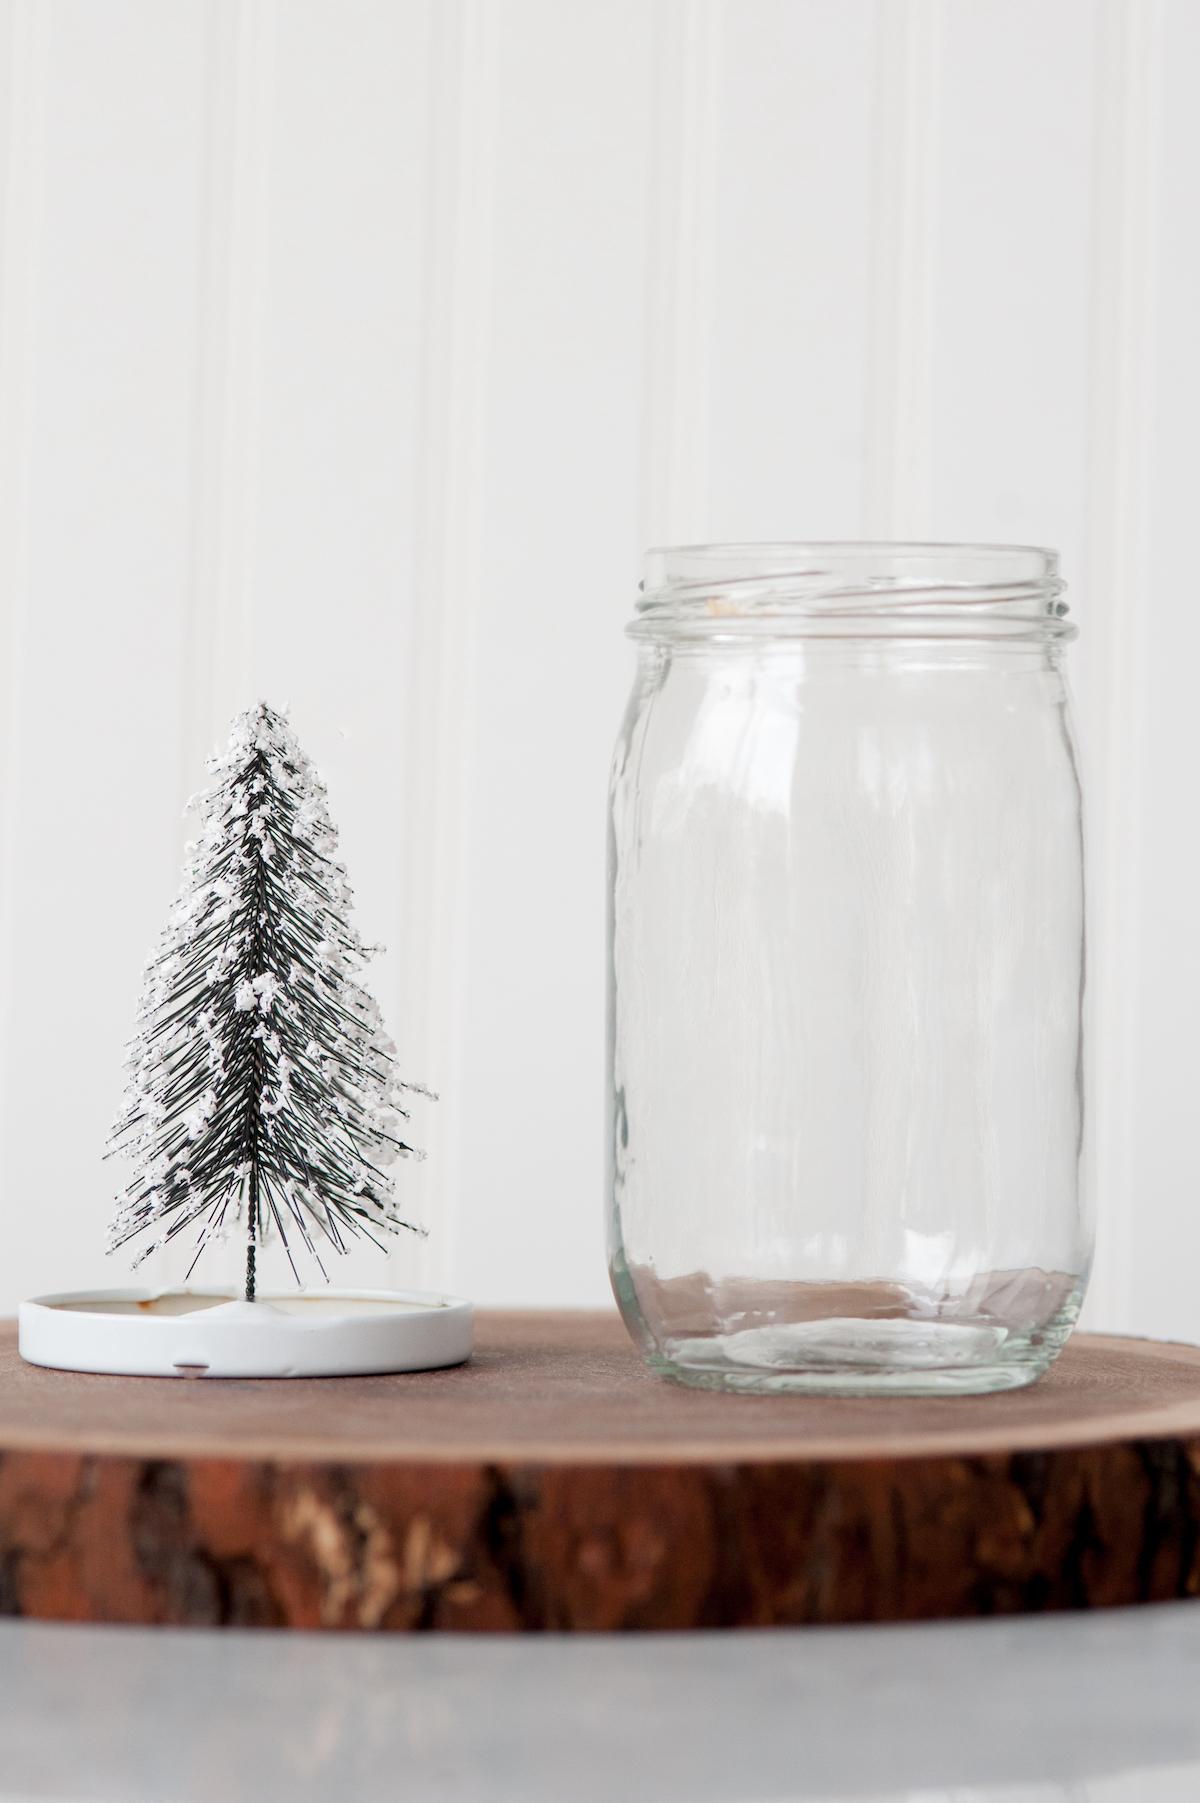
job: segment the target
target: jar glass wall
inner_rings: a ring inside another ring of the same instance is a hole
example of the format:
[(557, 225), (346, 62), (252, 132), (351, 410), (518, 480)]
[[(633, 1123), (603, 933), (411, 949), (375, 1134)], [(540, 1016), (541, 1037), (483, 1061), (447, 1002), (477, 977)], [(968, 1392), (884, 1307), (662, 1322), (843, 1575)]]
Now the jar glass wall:
[(610, 1264), (624, 1320), (656, 1369), (687, 1382), (736, 1389), (968, 1391), (1015, 1387), (1039, 1376), (1060, 1349), (1080, 1309), (1092, 1241), (1082, 1189), (1084, 916), (1080, 785), (1063, 656), (1070, 636), (1053, 553), (1004, 547), (779, 545), (653, 552), (634, 624), (638, 671), (614, 759), (610, 830)]

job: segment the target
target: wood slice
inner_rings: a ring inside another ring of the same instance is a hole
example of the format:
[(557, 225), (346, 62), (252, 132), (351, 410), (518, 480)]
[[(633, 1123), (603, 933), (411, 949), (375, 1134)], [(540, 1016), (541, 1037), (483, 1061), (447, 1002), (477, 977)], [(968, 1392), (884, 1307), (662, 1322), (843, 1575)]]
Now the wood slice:
[(993, 1397), (914, 1400), (728, 1396), (673, 1387), (646, 1371), (614, 1315), (481, 1314), (475, 1361), (460, 1369), (394, 1377), (239, 1381), (116, 1378), (47, 1371), (20, 1362), (13, 1328), (0, 1328), (0, 1613), (79, 1620), (390, 1629), (645, 1629), (897, 1620), (1123, 1604), (1200, 1594), (1200, 1348), (1079, 1334), (1039, 1385)]

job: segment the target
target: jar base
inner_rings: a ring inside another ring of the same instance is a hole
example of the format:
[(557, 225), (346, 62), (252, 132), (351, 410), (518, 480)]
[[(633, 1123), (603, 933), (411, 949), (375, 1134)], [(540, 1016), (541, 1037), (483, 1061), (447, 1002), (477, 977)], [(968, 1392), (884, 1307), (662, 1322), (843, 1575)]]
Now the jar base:
[(1065, 1341), (1076, 1310), (1067, 1318), (1031, 1334), (1014, 1334), (997, 1326), (912, 1319), (870, 1320), (846, 1317), (760, 1327), (730, 1334), (679, 1340), (649, 1354), (650, 1367), (669, 1379), (688, 1386), (745, 1393), (820, 1393), (928, 1396), (990, 1393), (1027, 1386), (1045, 1373)]
[(872, 1370), (856, 1367), (841, 1370), (822, 1367), (818, 1369), (763, 1372), (720, 1366), (678, 1365), (655, 1354), (647, 1360), (651, 1368), (670, 1381), (689, 1387), (743, 1394), (836, 1394), (844, 1396), (890, 1395), (918, 1397), (986, 1394), (1027, 1387), (1043, 1375), (1052, 1361), (922, 1371)]

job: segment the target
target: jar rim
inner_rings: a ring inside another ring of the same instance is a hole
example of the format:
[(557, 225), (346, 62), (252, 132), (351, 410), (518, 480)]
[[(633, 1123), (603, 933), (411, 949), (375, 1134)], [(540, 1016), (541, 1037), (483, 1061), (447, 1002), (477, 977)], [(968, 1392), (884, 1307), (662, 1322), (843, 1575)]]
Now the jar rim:
[(900, 541), (777, 541), (660, 546), (647, 550), (632, 636), (644, 638), (778, 636), (993, 638), (1064, 641), (1077, 635), (1068, 621), (1057, 552), (1045, 547), (1007, 544)]

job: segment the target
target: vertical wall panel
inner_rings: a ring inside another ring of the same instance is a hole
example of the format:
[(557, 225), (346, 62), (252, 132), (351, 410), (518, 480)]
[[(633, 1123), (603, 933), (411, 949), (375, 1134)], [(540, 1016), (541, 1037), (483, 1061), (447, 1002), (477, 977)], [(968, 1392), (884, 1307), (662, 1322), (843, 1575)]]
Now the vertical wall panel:
[(634, 0), (591, 0), (565, 8), (552, 0), (508, 0), (501, 43), (482, 561), (465, 878), (463, 1003), (454, 1104), (461, 1191), (456, 1271), (466, 1289), (503, 1298), (606, 1300), (602, 1218), (604, 807), (609, 755), (632, 666), (621, 628), (630, 611), (635, 570), (650, 121), (650, 9)]
[(869, 310), (863, 335), (866, 382), (866, 436), (861, 455), (864, 536), (878, 539), (937, 536), (936, 531), (916, 526), (930, 509), (934, 281), (940, 207), (938, 183), (942, 147), (944, 0), (876, 0), (870, 135), (873, 156), (870, 219)]
[[(14, 1008), (11, 975), (16, 918), (19, 793), (22, 771), (26, 640), (29, 614), (29, 518), (38, 274), (43, 193), (47, 12), (40, 0), (8, 0), (0, 9), (0, 697), (5, 713), (0, 725), (0, 1070), (7, 1076), (23, 1022)], [(0, 1087), (0, 1205), (10, 1217), (15, 1204), (9, 1164), (2, 1154), (20, 1117), (7, 1080)]]
[[(1114, 422), (1097, 420), (1094, 403), (1099, 359), (1112, 353), (1111, 333), (1096, 334), (1098, 235), (1109, 233), (1110, 192), (1097, 186), (1097, 155), (1112, 122), (1097, 115), (1097, 8), (1091, 1), (977, 0), (969, 7), (947, 5), (942, 18), (936, 249), (928, 365), (927, 483), (922, 503), (896, 521), (908, 535), (1050, 544), (1061, 550), (1072, 610), (1084, 637), (1068, 658), (1077, 680), (1095, 643), (1107, 637), (1111, 591), (1096, 579), (1088, 489), (1099, 434), (1107, 456)], [(1112, 988), (1111, 940), (1101, 926), (1096, 902), (1097, 848), (1089, 833), (1092, 881), (1088, 983), (1091, 1025), (1100, 1026), (1094, 997)], [(1103, 707), (1082, 708), (1085, 772), (1092, 823), (1107, 807)], [(1112, 1124), (1123, 1110), (1093, 1036), (1090, 1045), (1095, 1113)], [(1104, 251), (1100, 286), (1111, 285), (1111, 256)], [(1111, 1295), (1099, 1312), (1111, 1320)], [(1097, 1188), (1094, 1156), (1089, 1181)]]
[(929, 482), (924, 504), (896, 523), (908, 535), (1053, 544), (1062, 550), (1075, 604), (1085, 616), (1088, 598), (1082, 593), (1087, 428), (1092, 136), (1093, 9), (1089, 0), (974, 0), (943, 8), (935, 279), (929, 357)]
[(1129, 1325), (1136, 1258), (1144, 1257), (1148, 1242), (1135, 1226), (1144, 1206), (1136, 1166), (1137, 1094), (1141, 1072), (1141, 980), (1144, 922), (1139, 868), (1145, 795), (1144, 727), (1151, 704), (1146, 657), (1150, 595), (1149, 544), (1150, 460), (1153, 446), (1151, 376), (1156, 274), (1154, 194), (1159, 173), (1161, 46), (1158, 0), (1101, 0), (1096, 13), (1086, 518), (1084, 635), (1080, 648), (1084, 742), (1092, 803), (1089, 835), (1094, 996), (1091, 1065), (1099, 1248), (1088, 1318), (1117, 1327)]
[(711, 340), (707, 348), (711, 411), (708, 504), (689, 532), (707, 538), (836, 537), (857, 535), (865, 443), (865, 342), (870, 305), (872, 7), (864, 0), (755, 0), (726, 8), (721, 49), (713, 206)]
[[(408, 1070), (437, 1084), (419, 1024), (401, 1006), (400, 972), (425, 978), (428, 946), (410, 938), (400, 912), (405, 872), (425, 854), (414, 828), (425, 771), (408, 763), (407, 720), (419, 690), (412, 625), (419, 604), (413, 567), (419, 534), (423, 317), (431, 129), (431, 8), (426, 0), (356, 0), (334, 7), (317, 0), (277, 8), (270, 52), (270, 132), (262, 155), (261, 300), (257, 308), (254, 540), (242, 574), (254, 601), (248, 686), (230, 702), (241, 706), (260, 696), (291, 707), (295, 728), (325, 775), (365, 939), (387, 944), (387, 956), (373, 967), (381, 1003)], [(360, 1247), (338, 1267), (343, 1280), (380, 1280), (377, 1255)], [(417, 1216), (428, 1212), (425, 1167), (402, 1169), (406, 1202)], [(420, 1249), (408, 1241), (397, 1244), (394, 1278), (413, 1281)], [(416, 1139), (437, 1151), (438, 1115), (421, 1106)]]
[(1200, 1062), (1196, 1028), (1200, 1015), (1200, 844), (1194, 791), (1198, 765), (1196, 687), (1200, 661), (1200, 621), (1196, 577), (1196, 423), (1200, 416), (1200, 356), (1195, 325), (1200, 313), (1200, 218), (1196, 203), (1200, 132), (1195, 96), (1200, 59), (1200, 11), (1188, 0), (1159, 0), (1152, 39), (1149, 215), (1144, 223), (1142, 253), (1148, 258), (1146, 338), (1139, 371), (1144, 392), (1131, 457), (1141, 459), (1139, 513), (1128, 542), (1123, 578), (1131, 582), (1127, 628), (1137, 643), (1137, 669), (1142, 685), (1131, 793), (1114, 828), (1124, 837), (1113, 853), (1127, 883), (1136, 885), (1127, 914), (1128, 984), (1134, 1024), (1122, 1074), (1130, 1120), (1119, 1229), (1128, 1267), (1121, 1324), (1134, 1331), (1200, 1340), (1200, 1308), (1194, 1274), (1200, 1262), (1200, 1142), (1194, 1129)]
[(461, 0), (435, 12), (429, 79), (431, 115), (420, 358), (422, 374), (414, 501), (417, 509), (411, 666), (406, 692), (408, 768), (401, 895), (400, 992), (425, 1077), (441, 1095), (430, 1140), (433, 1158), (423, 1172), (430, 1235), (419, 1268), (426, 1284), (454, 1288), (458, 1281), (457, 1245), (465, 1208), (462, 1174), (472, 1127), (463, 1099), (462, 1062), (476, 1022), (466, 1006), (468, 857), (480, 618), (486, 601), (483, 538), (495, 243), (495, 198), (500, 96), (501, 9), (494, 0)]
[(262, 362), (270, 222), (269, 157), (273, 126), (273, 72), (278, 24), (276, 0), (210, 0), (205, 9), (206, 76), (200, 211), (197, 223), (198, 307), (193, 349), (190, 575), (180, 747), (186, 793), (197, 792), (204, 764), (236, 706), (244, 705), (251, 678), (256, 600), (255, 555), (260, 509), (260, 441)]
[(191, 386), (197, 283), (197, 231), (206, 60), (203, 6), (115, 0), (99, 9), (77, 0), (48, 7), (40, 193), (26, 198), (39, 220), (35, 367), (29, 443), (25, 626), (21, 681), (20, 776), (10, 843), (12, 893), (6, 979), (12, 1012), (4, 1082), (8, 1105), (4, 1157), (10, 1218), (18, 1223), (19, 1286), (27, 1290), (102, 1276), (110, 1172), (99, 1162), (106, 1126), (118, 1100), (120, 1050), (130, 1028), (138, 973), (173, 887), (181, 830), (177, 738), (188, 577)]
[(725, 11), (722, 0), (659, 0), (653, 8), (651, 143), (646, 179), (649, 237), (644, 263), (646, 299), (642, 410), (640, 539), (644, 545), (701, 540), (709, 530), (710, 466), (718, 174)]

